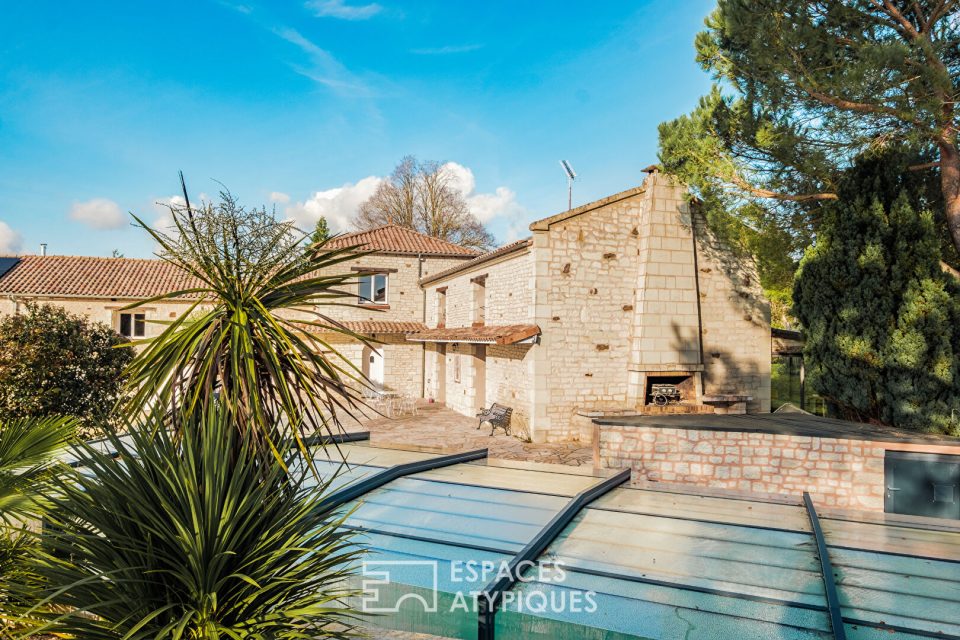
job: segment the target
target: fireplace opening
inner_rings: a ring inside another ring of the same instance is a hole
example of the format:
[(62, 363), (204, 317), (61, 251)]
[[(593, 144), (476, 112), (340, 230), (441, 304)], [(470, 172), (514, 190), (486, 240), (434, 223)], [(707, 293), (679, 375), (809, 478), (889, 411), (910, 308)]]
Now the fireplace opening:
[(696, 389), (694, 377), (688, 374), (677, 374), (673, 375), (648, 375), (646, 379), (645, 400), (646, 405), (665, 406), (671, 404), (691, 404), (696, 402)]

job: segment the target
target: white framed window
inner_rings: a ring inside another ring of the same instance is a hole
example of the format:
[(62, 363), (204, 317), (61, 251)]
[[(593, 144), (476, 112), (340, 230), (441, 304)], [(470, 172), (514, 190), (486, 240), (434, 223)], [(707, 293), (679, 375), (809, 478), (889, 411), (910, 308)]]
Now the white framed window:
[(388, 296), (388, 273), (376, 273), (374, 274), (364, 275), (359, 277), (359, 291), (358, 304), (375, 305), (383, 305), (387, 304)]
[(141, 337), (145, 337), (145, 313), (124, 312), (119, 314), (119, 333), (127, 338)]

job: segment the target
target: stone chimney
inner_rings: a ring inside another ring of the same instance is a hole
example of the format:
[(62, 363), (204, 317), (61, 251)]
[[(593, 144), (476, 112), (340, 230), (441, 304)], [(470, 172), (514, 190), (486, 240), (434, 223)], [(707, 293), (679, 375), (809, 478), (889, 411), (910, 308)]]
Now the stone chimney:
[(655, 165), (646, 169), (645, 192), (638, 227), (639, 234), (638, 265), (630, 363), (630, 396), (637, 407), (646, 404), (647, 388), (651, 378), (661, 378), (664, 382), (681, 383), (695, 393), (687, 393), (684, 400), (698, 403), (702, 392), (701, 373), (703, 369), (694, 231), (690, 209), (685, 188), (671, 177), (660, 173)]

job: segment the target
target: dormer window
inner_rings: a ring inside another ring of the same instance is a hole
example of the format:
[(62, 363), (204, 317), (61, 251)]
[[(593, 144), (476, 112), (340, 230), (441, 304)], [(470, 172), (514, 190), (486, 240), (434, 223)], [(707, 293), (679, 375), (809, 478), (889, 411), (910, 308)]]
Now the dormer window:
[(383, 305), (387, 304), (388, 296), (388, 273), (374, 273), (376, 274), (363, 275), (359, 277), (359, 293), (358, 304), (367, 305)]
[(130, 338), (137, 338), (145, 336), (145, 313), (119, 313), (119, 333), (124, 336)]

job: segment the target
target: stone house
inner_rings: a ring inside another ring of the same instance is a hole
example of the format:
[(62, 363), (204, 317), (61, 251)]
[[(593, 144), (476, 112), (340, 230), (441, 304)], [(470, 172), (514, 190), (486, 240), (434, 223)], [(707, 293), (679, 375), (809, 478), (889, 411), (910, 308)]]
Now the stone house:
[[(356, 272), (357, 277), (338, 304), (317, 310), (371, 340), (371, 344), (330, 332), (328, 343), (373, 381), (412, 396), (432, 399), (468, 416), (496, 401), (514, 408), (515, 427), (536, 441), (592, 440), (594, 417), (653, 412), (770, 411), (770, 313), (751, 260), (731, 254), (713, 235), (681, 186), (652, 170), (643, 185), (532, 223), (532, 236), (483, 254), (393, 225), (337, 237), (324, 246), (328, 249), (360, 246), (356, 256), (334, 268)], [(25, 256), (0, 259), (0, 313), (17, 313), (27, 300), (53, 303), (102, 322), (133, 338), (154, 336), (163, 328), (153, 321), (179, 317), (197, 301), (189, 297), (123, 310), (124, 306), (191, 285), (188, 278), (165, 261), (61, 256)], [(672, 383), (682, 390), (682, 403), (659, 409), (649, 406), (651, 384)]]
[(770, 411), (770, 314), (752, 261), (728, 251), (707, 227), (704, 217), (692, 206), (682, 185), (652, 169), (643, 185), (530, 224), (531, 236), (421, 280), (426, 296), (428, 330), (407, 337), (426, 344), (426, 394), (467, 415), (495, 401), (513, 407), (516, 420), (534, 441), (591, 440), (593, 417), (656, 411), (649, 404), (652, 384), (676, 384), (682, 391), (683, 403), (662, 410), (691, 412)]
[(189, 276), (160, 260), (142, 259), (90, 257), (53, 255), (49, 256), (26, 255), (14, 258), (0, 258), (0, 315), (20, 313), (26, 303), (32, 302), (52, 304), (112, 327), (119, 333), (133, 339), (150, 338), (162, 333), (163, 327), (158, 321), (172, 320), (187, 312), (196, 302), (197, 296), (186, 295), (174, 300), (146, 303), (133, 309), (124, 309), (130, 305), (165, 293), (192, 288), (196, 285)]
[[(348, 336), (332, 333), (326, 341), (373, 381), (416, 397), (422, 397), (423, 350), (421, 344), (405, 341), (405, 335), (424, 329), (424, 293), (418, 283), (420, 278), (473, 258), (478, 252), (396, 226), (386, 226), (374, 230), (343, 235), (333, 239), (326, 247), (334, 250), (363, 244), (363, 251), (334, 267), (339, 272), (356, 272), (357, 279), (343, 288), (350, 295), (333, 306), (318, 309), (350, 330), (369, 337), (374, 348)], [(133, 339), (152, 338), (164, 330), (162, 322), (182, 316), (197, 302), (197, 296), (186, 295), (178, 299), (145, 303), (130, 310), (124, 307), (165, 293), (197, 286), (191, 278), (164, 260), (144, 259), (30, 255), (0, 259), (0, 314), (18, 314), (27, 302), (50, 303), (112, 327), (119, 333)]]
[(463, 263), (475, 257), (476, 251), (401, 227), (390, 225), (371, 230), (337, 236), (325, 245), (327, 249), (340, 249), (355, 246), (361, 247), (356, 258), (341, 263), (334, 268), (340, 272), (351, 271), (358, 274), (357, 280), (345, 288), (351, 296), (345, 306), (342, 300), (335, 306), (320, 310), (355, 332), (369, 337), (372, 344), (366, 345), (341, 334), (329, 333), (328, 343), (372, 381), (404, 394), (419, 398), (424, 397), (423, 379), (424, 357), (422, 345), (407, 339), (410, 335), (425, 329), (425, 292), (419, 285), (420, 279)]

